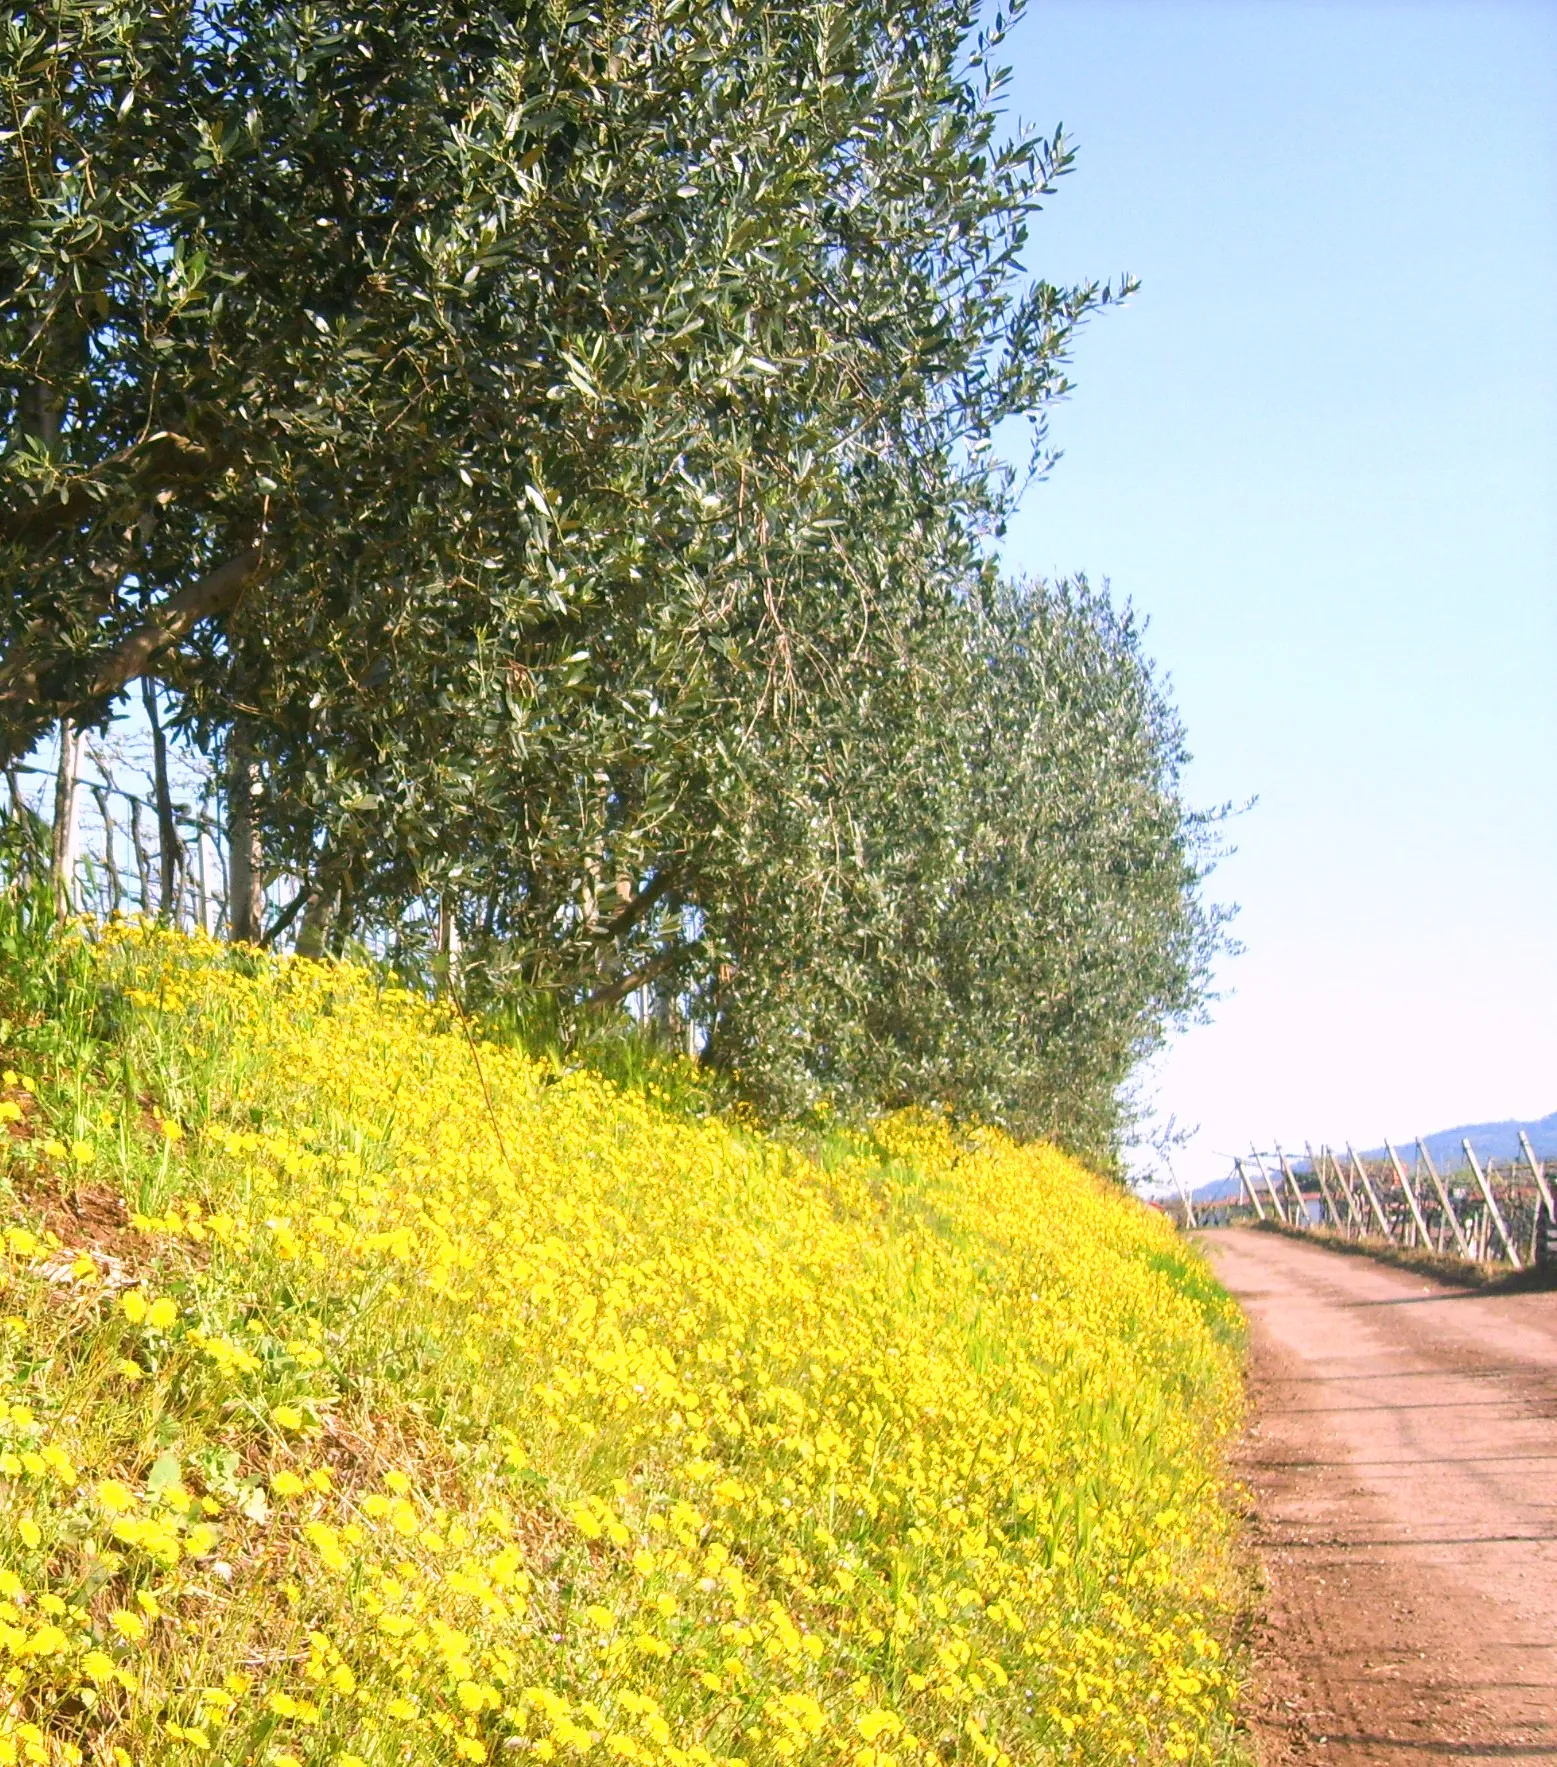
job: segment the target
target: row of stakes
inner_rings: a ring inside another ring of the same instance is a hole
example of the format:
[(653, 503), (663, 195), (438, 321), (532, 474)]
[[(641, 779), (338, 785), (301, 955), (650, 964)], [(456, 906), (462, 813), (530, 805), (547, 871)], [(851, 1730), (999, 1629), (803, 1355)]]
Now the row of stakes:
[[(1299, 1174), (1279, 1145), (1269, 1166), (1258, 1150), (1234, 1161), (1234, 1171), (1255, 1217), (1300, 1229), (1337, 1232), (1354, 1239), (1371, 1237), (1448, 1252), (1452, 1245), (1467, 1262), (1506, 1262), (1512, 1269), (1557, 1264), (1557, 1214), (1551, 1180), (1523, 1131), (1519, 1149), (1534, 1185), (1526, 1185), (1515, 1161), (1501, 1185), (1494, 1161), (1483, 1164), (1467, 1138), (1462, 1143), (1469, 1183), (1447, 1182), (1421, 1138), (1416, 1141), (1415, 1183), (1397, 1149), (1385, 1141), (1385, 1159), (1372, 1171), (1347, 1143), (1344, 1162), (1326, 1145), (1316, 1154), (1305, 1143), (1307, 1174)], [(1314, 1190), (1304, 1191), (1299, 1178), (1305, 1175), (1314, 1179)], [(1193, 1204), (1184, 1197), (1189, 1224), (1193, 1225)]]

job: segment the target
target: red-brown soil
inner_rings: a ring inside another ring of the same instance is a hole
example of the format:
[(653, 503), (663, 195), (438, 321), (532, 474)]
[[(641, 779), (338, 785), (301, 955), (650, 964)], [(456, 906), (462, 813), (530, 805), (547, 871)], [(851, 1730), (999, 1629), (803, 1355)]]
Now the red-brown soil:
[(1463, 1289), (1275, 1235), (1235, 1229), (1203, 1235), (1222, 1280), (1245, 1308), (1251, 1327), (1251, 1416), (1236, 1468), (1252, 1493), (1254, 1536), (1267, 1579), (1249, 1717), (1266, 1767), (1325, 1761), (1339, 1767), (1444, 1760), (1473, 1763), (1557, 1760), (1557, 1292), (1507, 1294)]

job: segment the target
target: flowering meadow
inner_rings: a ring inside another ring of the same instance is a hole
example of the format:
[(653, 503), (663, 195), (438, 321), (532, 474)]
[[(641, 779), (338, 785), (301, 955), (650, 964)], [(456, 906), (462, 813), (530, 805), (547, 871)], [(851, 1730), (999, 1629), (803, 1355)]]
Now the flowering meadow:
[(126, 926), (82, 944), (69, 1008), (90, 1031), (7, 1025), (0, 1099), (0, 1762), (353, 1767), (488, 1761), (691, 1766), (1224, 1762), (1236, 1746), (1229, 1638), (1238, 1592), (1220, 1454), (1238, 1410), (1237, 1314), (1168, 1223), (1056, 1152), (906, 1114), (864, 1136), (783, 1137), (666, 1095), (481, 1040), (459, 1016), (359, 969), (234, 952), (196, 938)]

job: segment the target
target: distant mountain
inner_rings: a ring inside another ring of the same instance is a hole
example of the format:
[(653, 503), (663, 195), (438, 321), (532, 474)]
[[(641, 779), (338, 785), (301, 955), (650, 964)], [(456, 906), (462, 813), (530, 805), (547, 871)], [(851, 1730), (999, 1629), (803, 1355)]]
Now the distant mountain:
[[(1528, 1136), (1538, 1160), (1557, 1163), (1557, 1111), (1537, 1120), (1512, 1120), (1459, 1125), (1423, 1136), (1423, 1140), (1433, 1161), (1441, 1171), (1456, 1169), (1465, 1163), (1461, 1143), (1467, 1139), (1480, 1160), (1506, 1162), (1521, 1160), (1520, 1130)], [(1241, 1188), (1235, 1174), (1202, 1185), (1192, 1193), (1194, 1202), (1207, 1204), (1235, 1200), (1241, 1196)], [(1415, 1156), (1415, 1135), (1392, 1141), (1396, 1151), (1404, 1157)], [(1383, 1145), (1358, 1150), (1362, 1158), (1379, 1161), (1386, 1157)], [(1309, 1169), (1307, 1159), (1293, 1159), (1294, 1172), (1306, 1174)]]
[[(1468, 1140), (1479, 1159), (1505, 1162), (1520, 1159), (1519, 1135), (1522, 1130), (1527, 1135), (1538, 1160), (1557, 1160), (1557, 1111), (1539, 1120), (1488, 1122), (1462, 1125), (1437, 1131), (1422, 1138), (1433, 1161), (1441, 1169), (1463, 1163), (1462, 1141)], [(1393, 1143), (1400, 1153), (1414, 1150), (1415, 1136)], [(1383, 1145), (1365, 1151), (1364, 1158), (1385, 1158)]]
[(1242, 1193), (1242, 1189), (1235, 1176), (1209, 1182), (1192, 1191), (1192, 1200), (1197, 1203), (1214, 1203), (1240, 1200)]

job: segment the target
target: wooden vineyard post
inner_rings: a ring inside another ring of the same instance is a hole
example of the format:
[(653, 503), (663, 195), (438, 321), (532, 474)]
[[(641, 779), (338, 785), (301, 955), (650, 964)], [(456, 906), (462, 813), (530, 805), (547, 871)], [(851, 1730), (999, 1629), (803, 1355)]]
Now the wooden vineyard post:
[(1422, 1245), (1428, 1249), (1433, 1249), (1425, 1219), (1402, 1162), (1391, 1144), (1386, 1140), (1384, 1144), (1387, 1155), (1407, 1198)]
[[(1446, 1252), (1449, 1230), (1447, 1220), (1441, 1210), (1434, 1238), (1433, 1250), (1442, 1256)], [(1414, 1162), (1412, 1177), (1420, 1195), (1426, 1196), (1423, 1175), (1424, 1170), (1422, 1152), (1419, 1146)]]
[(1285, 1223), (1286, 1219), (1286, 1211), (1281, 1199), (1258, 1152), (1251, 1143), (1251, 1155), (1269, 1194), (1276, 1217)]
[(1235, 1168), (1237, 1175), (1255, 1210), (1258, 1220), (1263, 1222), (1265, 1218), (1264, 1210), (1252, 1182), (1244, 1170), (1241, 1159), (1235, 1159)]
[(1298, 1224), (1306, 1229), (1310, 1226), (1308, 1211), (1308, 1200), (1304, 1195), (1293, 1171), (1289, 1159), (1278, 1143), (1273, 1143), (1278, 1161), (1288, 1190), (1292, 1196), (1298, 1219)]
[[(1485, 1161), (1483, 1167), (1488, 1189), (1496, 1200), (1498, 1184), (1498, 1175), (1496, 1167), (1496, 1159), (1494, 1155)], [(1505, 1189), (1505, 1195), (1499, 1203), (1499, 1211), (1510, 1210), (1513, 1199), (1512, 1195)], [(1506, 1226), (1509, 1217), (1506, 1213), (1503, 1220)], [(1508, 1238), (1512, 1243), (1513, 1235), (1511, 1230)], [(1491, 1234), (1489, 1229), (1488, 1238), (1489, 1245), (1491, 1240)]]
[(1194, 1231), (1196, 1224), (1192, 1194), (1173, 1168), (1171, 1160), (1167, 1160), (1168, 1169), (1181, 1199), (1185, 1214), (1185, 1228)]
[(1509, 1262), (1516, 1271), (1523, 1267), (1517, 1250), (1514, 1246), (1503, 1216), (1483, 1169), (1468, 1140), (1462, 1138), (1462, 1144), (1486, 1203), (1490, 1217), (1497, 1229)]
[(1341, 1226), (1340, 1218), (1326, 1180), (1322, 1159), (1316, 1160), (1310, 1145), (1305, 1141), (1305, 1152), (1312, 1170), (1315, 1174), (1321, 1194), (1323, 1213), (1329, 1216), (1331, 1224), (1337, 1228)]
[(1303, 1151), (1308, 1157), (1308, 1167), (1318, 1185), (1318, 1208), (1320, 1212), (1320, 1227), (1328, 1220), (1330, 1226), (1341, 1226), (1341, 1219), (1333, 1195), (1324, 1174), (1324, 1164), (1313, 1156), (1313, 1149), (1304, 1140)]
[(1557, 1212), (1543, 1163), (1537, 1160), (1526, 1132), (1521, 1129), (1519, 1136), (1521, 1148), (1534, 1178), (1538, 1194), (1531, 1239), (1530, 1263), (1542, 1263), (1543, 1221), (1548, 1233), (1557, 1225)]
[[(1292, 1192), (1292, 1202), (1297, 1210), (1297, 1226), (1308, 1226), (1308, 1199), (1303, 1193), (1303, 1188), (1292, 1171), (1292, 1162), (1281, 1150), (1281, 1142), (1276, 1140), (1276, 1156), (1281, 1162), (1281, 1177), (1287, 1180), (1287, 1189)], [(1324, 1203), (1320, 1203), (1320, 1226), (1324, 1221)]]
[(1350, 1162), (1386, 1239), (1393, 1240), (1394, 1236), (1391, 1224), (1374, 1189), (1365, 1167), (1353, 1150), (1351, 1143), (1346, 1143), (1346, 1149)]
[(1360, 1212), (1350, 1176), (1326, 1145), (1321, 1150), (1321, 1159), (1329, 1159), (1332, 1176), (1343, 1190), (1347, 1205), (1347, 1226), (1349, 1235), (1355, 1238), (1360, 1227)]
[(1453, 1232), (1461, 1254), (1467, 1261), (1475, 1261), (1471, 1247), (1453, 1205), (1452, 1200), (1423, 1139), (1418, 1136), (1417, 1145), (1420, 1156), (1431, 1178), (1440, 1201)]
[(1543, 1162), (1537, 1160), (1526, 1131), (1520, 1130), (1519, 1137), (1521, 1147), (1535, 1181), (1541, 1200), (1544, 1204), (1549, 1216), (1557, 1216), (1557, 1202), (1554, 1202), (1553, 1192), (1548, 1182)]

